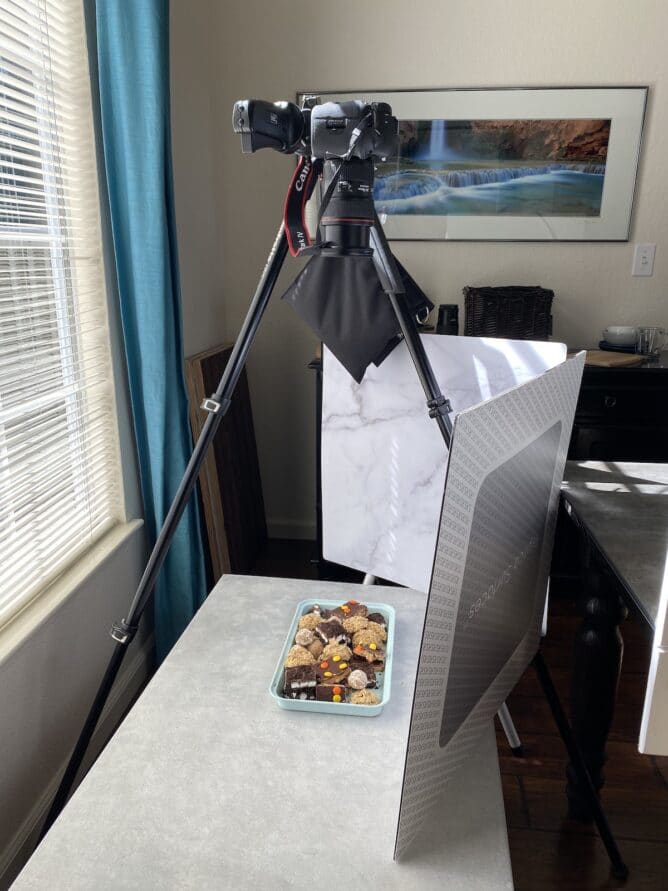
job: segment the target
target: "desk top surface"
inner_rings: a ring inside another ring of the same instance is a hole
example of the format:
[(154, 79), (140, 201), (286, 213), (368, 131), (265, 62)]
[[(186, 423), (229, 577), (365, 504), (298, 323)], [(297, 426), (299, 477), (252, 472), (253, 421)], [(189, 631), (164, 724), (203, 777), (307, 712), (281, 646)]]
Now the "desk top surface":
[(385, 889), (510, 889), (512, 881), (498, 763), (492, 725), (469, 763), (457, 774), (429, 824), (405, 861), (392, 861), (413, 692), (426, 595), (405, 589), (373, 587), (373, 600), (392, 604), (397, 611), (392, 698), (379, 717), (363, 718), (280, 710), (269, 697), (268, 686), (297, 602), (305, 598), (370, 599), (370, 589), (355, 585), (229, 576), (220, 581), (13, 886), (16, 891), (62, 887), (70, 889), (171, 889), (233, 888), (310, 889), (324, 880), (325, 887), (381, 887)]
[(656, 464), (621, 462), (582, 462), (568, 461), (562, 492), (624, 586), (652, 627), (656, 627), (663, 592), (668, 580), (666, 561), (668, 554), (668, 496), (668, 479), (668, 464)]

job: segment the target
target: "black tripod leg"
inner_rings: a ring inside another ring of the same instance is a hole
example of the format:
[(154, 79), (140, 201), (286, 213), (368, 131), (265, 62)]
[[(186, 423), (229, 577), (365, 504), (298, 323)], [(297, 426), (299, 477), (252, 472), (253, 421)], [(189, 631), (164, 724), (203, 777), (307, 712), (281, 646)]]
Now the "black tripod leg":
[(39, 838), (40, 842), (66, 803), (91, 739), (128, 647), (133, 638), (182, 515), (195, 486), (200, 468), (221, 421), (229, 408), (232, 396), (288, 250), (288, 243), (282, 223), (241, 329), (216, 392), (211, 398), (204, 401), (203, 406), (209, 413), (161, 529), (126, 617), (112, 628), (111, 634), (116, 643), (115, 649), (44, 823)]
[(575, 738), (560, 701), (542, 654), (538, 651), (533, 660), (533, 665), (567, 751), (571, 765), (578, 776), (579, 785), (586, 793), (594, 820), (609, 857), (613, 874), (617, 879), (627, 880), (629, 871), (621, 856), (584, 759), (582, 752)]
[(383, 289), (389, 298), (400, 325), (400, 327), (426, 397), (430, 416), (435, 419), (447, 447), (449, 448), (452, 435), (452, 422), (449, 415), (452, 409), (448, 400), (442, 395), (419, 335), (416, 321), (409, 309), (405, 297), (405, 293), (397, 267), (388, 244), (381, 224), (376, 213), (370, 236), (374, 261)]

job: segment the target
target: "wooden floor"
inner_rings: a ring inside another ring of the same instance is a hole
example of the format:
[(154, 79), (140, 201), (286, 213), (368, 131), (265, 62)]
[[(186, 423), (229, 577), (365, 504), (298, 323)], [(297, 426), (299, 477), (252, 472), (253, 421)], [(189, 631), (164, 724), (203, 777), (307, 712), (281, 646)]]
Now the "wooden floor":
[[(668, 890), (668, 758), (641, 757), (636, 750), (649, 656), (650, 637), (641, 622), (632, 616), (623, 625), (625, 653), (616, 715), (608, 748), (609, 758), (602, 800), (620, 848), (632, 874), (625, 885), (611, 878), (605, 850), (592, 827), (567, 820), (564, 788), (565, 754), (547, 705), (531, 669), (526, 672), (507, 702), (526, 751), (523, 759), (514, 758), (499, 727), (497, 735), (515, 888), (519, 891), (556, 891), (618, 888)], [(542, 649), (564, 705), (568, 711), (572, 644), (579, 620), (573, 603), (562, 599), (551, 602), (549, 631)], [(267, 550), (253, 569), (254, 574), (301, 578), (316, 578), (312, 542), (270, 541)], [(361, 582), (361, 575), (345, 570), (345, 578)]]

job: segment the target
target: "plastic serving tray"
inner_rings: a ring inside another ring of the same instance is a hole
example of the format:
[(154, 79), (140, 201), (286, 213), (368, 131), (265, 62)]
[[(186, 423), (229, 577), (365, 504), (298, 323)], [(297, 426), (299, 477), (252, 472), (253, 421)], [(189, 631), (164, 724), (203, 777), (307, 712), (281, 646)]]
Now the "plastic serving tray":
[[(375, 691), (382, 701), (376, 705), (360, 705), (347, 702), (338, 703), (322, 701), (291, 699), (281, 695), (283, 680), (284, 663), (297, 631), (299, 619), (316, 604), (331, 610), (345, 601), (337, 600), (310, 599), (301, 601), (297, 607), (268, 691), (279, 707), (285, 709), (366, 717), (376, 716), (381, 713), (384, 707), (390, 701), (394, 629), (395, 625), (395, 611), (391, 605), (363, 600), (370, 612), (377, 612), (383, 615), (386, 621), (388, 638), (386, 644), (385, 670), (377, 675), (378, 685)], [(360, 595), (356, 589), (355, 594)]]

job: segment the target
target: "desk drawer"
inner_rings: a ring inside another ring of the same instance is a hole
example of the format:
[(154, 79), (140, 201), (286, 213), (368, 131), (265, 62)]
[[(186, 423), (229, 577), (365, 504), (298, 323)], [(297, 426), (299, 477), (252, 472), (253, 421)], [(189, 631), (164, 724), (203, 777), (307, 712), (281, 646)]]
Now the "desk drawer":
[(573, 429), (568, 455), (569, 460), (605, 460), (648, 462), (668, 462), (668, 427), (606, 424), (592, 425), (576, 423)]
[(665, 386), (623, 387), (596, 384), (596, 386), (583, 386), (578, 402), (576, 414), (576, 423), (596, 420), (602, 422), (622, 422), (639, 423), (654, 426), (668, 426), (668, 390)]

